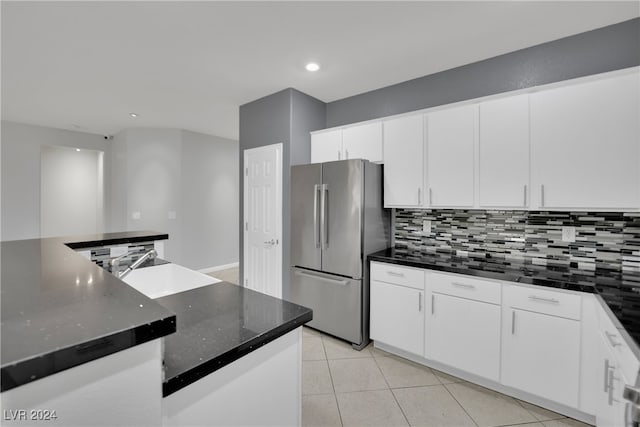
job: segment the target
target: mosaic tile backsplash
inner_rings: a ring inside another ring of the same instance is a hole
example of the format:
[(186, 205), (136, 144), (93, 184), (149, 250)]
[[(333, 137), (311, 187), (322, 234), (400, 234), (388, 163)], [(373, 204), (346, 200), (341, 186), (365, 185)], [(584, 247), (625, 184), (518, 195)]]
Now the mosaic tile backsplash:
[[(395, 215), (395, 247), (427, 253), (442, 252), (455, 254), (459, 256), (503, 258), (512, 262), (531, 263), (541, 265), (570, 267), (588, 270), (603, 269), (626, 271), (640, 271), (640, 213), (604, 212), (577, 212), (454, 210), (450, 209), (432, 210), (397, 209)], [(575, 242), (569, 243), (562, 240), (562, 226), (574, 226), (576, 230)], [(423, 232), (423, 220), (431, 220), (431, 234)]]

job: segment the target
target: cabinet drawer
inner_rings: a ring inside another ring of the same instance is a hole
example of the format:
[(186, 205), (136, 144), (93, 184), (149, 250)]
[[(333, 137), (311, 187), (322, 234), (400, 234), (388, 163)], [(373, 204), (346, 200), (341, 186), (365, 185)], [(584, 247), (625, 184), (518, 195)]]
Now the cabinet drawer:
[(571, 319), (580, 320), (581, 316), (581, 296), (577, 294), (547, 290), (539, 287), (507, 286), (505, 289), (505, 298), (509, 307), (522, 309), (534, 312), (547, 314)]
[(424, 270), (399, 266), (391, 264), (371, 262), (371, 267), (370, 276), (371, 281), (378, 281), (401, 285), (421, 290), (424, 290)]
[(433, 273), (429, 272), (427, 278), (427, 280), (433, 292), (441, 293), (447, 295), (456, 296), (469, 299), (496, 304), (501, 304), (501, 283), (463, 276), (438, 273)]

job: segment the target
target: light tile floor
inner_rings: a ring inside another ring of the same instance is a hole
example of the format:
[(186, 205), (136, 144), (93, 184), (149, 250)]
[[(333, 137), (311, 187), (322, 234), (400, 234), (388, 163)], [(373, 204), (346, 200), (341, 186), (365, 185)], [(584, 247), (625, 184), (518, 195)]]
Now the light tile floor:
[(220, 280), (230, 282), (228, 283), (238, 284), (239, 278), (239, 271), (237, 266), (233, 268), (217, 271), (207, 274)]
[(305, 326), (303, 333), (302, 425), (327, 427), (336, 426), (446, 426), (455, 427), (472, 426), (484, 427), (507, 426), (556, 427), (587, 427), (588, 425), (516, 399), (464, 381), (460, 379), (395, 356), (370, 346), (359, 352), (346, 343)]

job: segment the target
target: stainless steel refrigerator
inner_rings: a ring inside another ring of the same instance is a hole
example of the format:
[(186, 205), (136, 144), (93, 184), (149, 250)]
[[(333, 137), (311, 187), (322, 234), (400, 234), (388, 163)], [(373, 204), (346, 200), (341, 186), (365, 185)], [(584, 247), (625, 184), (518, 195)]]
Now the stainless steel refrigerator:
[(313, 320), (307, 325), (350, 342), (356, 350), (364, 348), (369, 343), (369, 284), (367, 254), (389, 247), (389, 212), (383, 208), (382, 185), (382, 166), (358, 159), (296, 166), (291, 167), (291, 301), (313, 309)]

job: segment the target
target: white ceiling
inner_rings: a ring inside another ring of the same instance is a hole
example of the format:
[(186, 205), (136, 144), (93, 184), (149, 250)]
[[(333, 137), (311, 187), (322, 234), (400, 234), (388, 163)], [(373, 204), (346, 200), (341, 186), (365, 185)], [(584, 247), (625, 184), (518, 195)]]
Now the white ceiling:
[[(638, 1), (500, 2), (401, 2), (397, 1), (377, 2), (306, 2), (2, 2), (2, 119), (109, 135), (129, 127), (161, 127), (178, 128), (238, 139), (238, 106), (290, 86), (327, 102), (556, 39), (640, 16)], [(322, 67), (315, 75), (304, 70), (306, 61), (318, 61)], [(141, 114), (136, 120), (128, 116), (129, 111)]]

